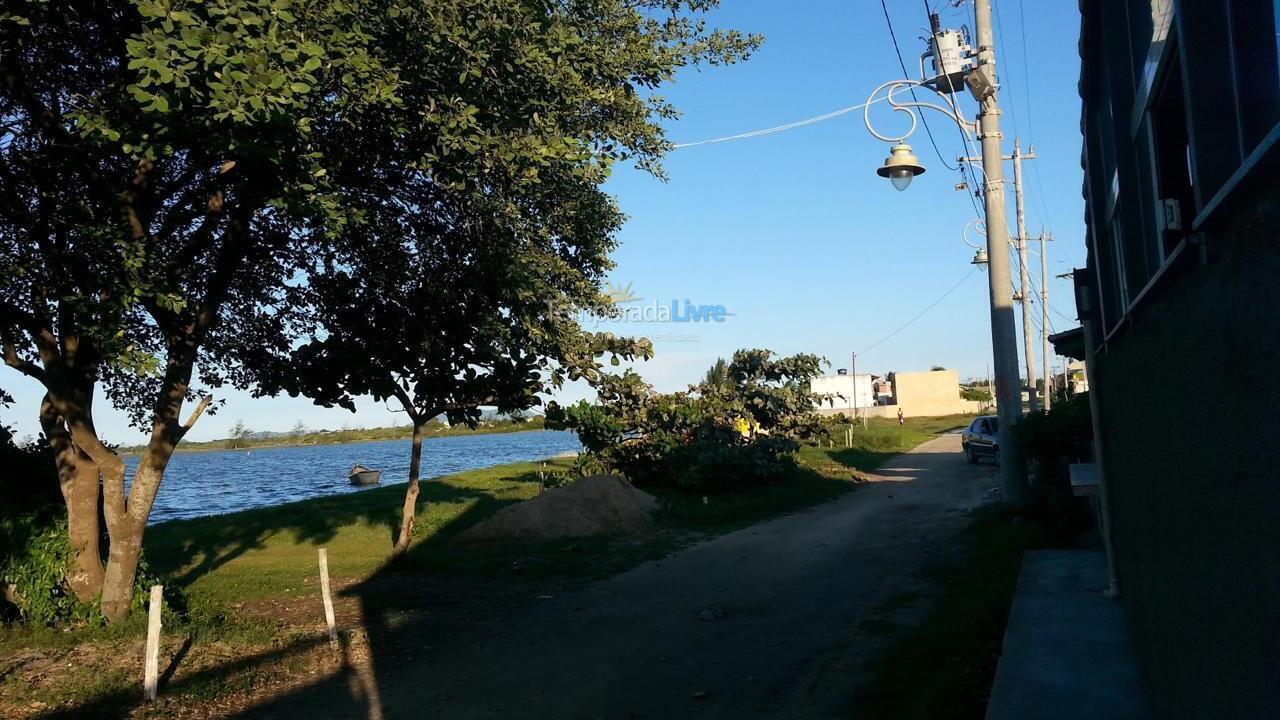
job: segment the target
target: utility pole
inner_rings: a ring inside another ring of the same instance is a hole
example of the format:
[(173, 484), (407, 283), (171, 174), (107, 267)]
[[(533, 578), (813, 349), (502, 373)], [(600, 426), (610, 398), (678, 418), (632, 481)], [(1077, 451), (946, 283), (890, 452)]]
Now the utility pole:
[(856, 358), (856, 352), (851, 352), (851, 368), (850, 372), (851, 378), (852, 397), (851, 399), (854, 417), (854, 422), (856, 422), (858, 417), (857, 407)]
[(974, 0), (975, 28), (978, 47), (977, 65), (965, 76), (965, 82), (979, 105), (978, 121), (984, 174), (983, 198), (985, 207), (989, 262), (988, 269), (1001, 467), (1004, 501), (1014, 507), (1023, 507), (1026, 502), (1025, 468), (1014, 435), (1014, 428), (1021, 416), (1020, 385), (1008, 248), (1008, 228), (1006, 219), (999, 107), (997, 103), (994, 40), (990, 0)]
[[(851, 371), (852, 393), (852, 400), (854, 416), (854, 422), (858, 420), (857, 382), (856, 361), (856, 351), (851, 354)], [(863, 429), (866, 430), (866, 420), (863, 416), (862, 421)]]
[(1031, 297), (1030, 292), (1023, 194), (1022, 163), (1023, 158), (1034, 158), (1034, 151), (1027, 155), (1021, 153), (1020, 138), (1015, 138), (1013, 156), (1016, 217), (1020, 283), (1017, 299), (1021, 303), (1024, 353), (1028, 390), (1029, 407), (1033, 411), (1038, 410), (1036, 361), (1032, 337)]
[(1041, 306), (1041, 332), (1042, 354), (1045, 377), (1045, 392), (1043, 398), (1043, 407), (1046, 412), (1050, 410), (1052, 402), (1051, 398), (1052, 394), (1049, 387), (1049, 379), (1052, 374), (1050, 361), (1048, 336), (1049, 320), (1048, 314), (1049, 304), (1049, 284), (1047, 280), (1047, 265), (1046, 240), (1052, 240), (1051, 236), (1046, 237), (1046, 233), (1042, 229), (1040, 235), (1041, 288), (1040, 292)]
[[(1037, 387), (1038, 374), (1033, 346), (1033, 328), (1030, 302), (1029, 275), (1023, 194), (1022, 159), (1035, 159), (1034, 147), (1027, 154), (1021, 151), (1019, 138), (1015, 138), (1013, 155), (1003, 155), (1002, 160), (1013, 160), (1016, 219), (1017, 230), (1016, 247), (1019, 263), (1019, 290), (1013, 293), (1013, 300), (1021, 305), (1023, 341), (1023, 351), (1028, 388), (1029, 408), (1034, 411), (1039, 407)], [(974, 163), (981, 162), (983, 158), (965, 157), (963, 161)]]

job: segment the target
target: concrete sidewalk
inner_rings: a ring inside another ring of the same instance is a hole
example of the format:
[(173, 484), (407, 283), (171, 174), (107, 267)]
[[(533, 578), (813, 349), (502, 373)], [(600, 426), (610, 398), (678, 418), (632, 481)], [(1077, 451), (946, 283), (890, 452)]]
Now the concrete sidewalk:
[(1127, 622), (1119, 601), (1102, 595), (1107, 583), (1105, 559), (1101, 552), (1072, 550), (1027, 552), (1024, 557), (986, 716), (987, 720), (1111, 720), (1144, 720), (1151, 717), (1149, 704), (1139, 677), (1136, 658), (1130, 644)]

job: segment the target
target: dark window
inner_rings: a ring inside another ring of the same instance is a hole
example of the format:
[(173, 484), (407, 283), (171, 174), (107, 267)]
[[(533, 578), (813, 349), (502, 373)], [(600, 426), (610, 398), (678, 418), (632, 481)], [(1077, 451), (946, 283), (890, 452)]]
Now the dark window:
[(1151, 109), (1152, 134), (1156, 176), (1157, 220), (1156, 227), (1163, 253), (1166, 257), (1189, 231), (1196, 212), (1193, 187), (1189, 167), (1189, 143), (1180, 59), (1175, 53), (1157, 86)]
[(1237, 0), (1228, 3), (1231, 19), (1232, 50), (1235, 64), (1236, 88), (1241, 130), (1242, 152), (1247, 156), (1280, 120), (1280, 68), (1278, 64), (1277, 35), (1280, 31), (1278, 23), (1277, 0)]
[(1183, 65), (1189, 111), (1189, 124), (1199, 204), (1207, 204), (1241, 164), (1241, 143), (1228, 13), (1224, 11), (1225, 2), (1179, 2), (1176, 21), (1178, 49)]

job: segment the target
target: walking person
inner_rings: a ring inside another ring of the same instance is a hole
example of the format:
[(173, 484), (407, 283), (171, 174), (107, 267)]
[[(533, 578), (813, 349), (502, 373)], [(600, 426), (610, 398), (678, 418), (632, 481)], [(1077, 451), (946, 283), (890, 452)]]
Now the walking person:
[(904, 425), (904, 414), (902, 408), (899, 408), (897, 414), (898, 421), (900, 426)]

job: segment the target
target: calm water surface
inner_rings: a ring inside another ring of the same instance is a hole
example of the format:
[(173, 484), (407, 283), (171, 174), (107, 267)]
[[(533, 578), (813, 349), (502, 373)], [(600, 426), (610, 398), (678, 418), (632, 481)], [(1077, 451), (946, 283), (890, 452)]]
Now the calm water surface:
[[(366, 488), (349, 485), (346, 474), (354, 463), (382, 470), (381, 485), (407, 482), (410, 445), (409, 439), (343, 444), (176, 453), (169, 464), (149, 520), (150, 524), (176, 519), (219, 514), (322, 496), (358, 492)], [(582, 448), (575, 435), (571, 432), (542, 430), (496, 434), (455, 436), (424, 439), (421, 476), (428, 478), (501, 464), (542, 459)], [(125, 458), (131, 475), (138, 458)]]

